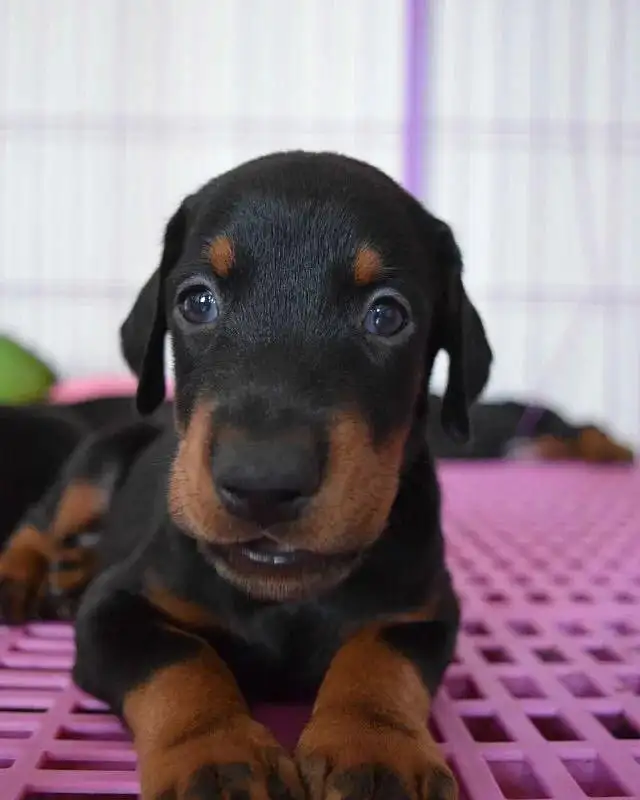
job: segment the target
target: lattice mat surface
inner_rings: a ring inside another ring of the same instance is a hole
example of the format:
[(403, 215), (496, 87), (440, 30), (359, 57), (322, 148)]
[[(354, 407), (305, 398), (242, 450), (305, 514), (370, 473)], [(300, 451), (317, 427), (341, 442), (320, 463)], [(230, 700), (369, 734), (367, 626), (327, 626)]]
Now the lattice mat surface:
[[(581, 800), (585, 798), (640, 798), (640, 470), (551, 466), (455, 464), (442, 469), (449, 558), (466, 611), (457, 656), (434, 707), (432, 729), (460, 779), (462, 800)], [(68, 673), (73, 655), (73, 636), (67, 626), (38, 624), (19, 629), (0, 628), (0, 800), (131, 800), (138, 796), (134, 753), (125, 731), (97, 702), (72, 687)], [(262, 709), (260, 714), (288, 747), (292, 745), (307, 713), (305, 709)]]

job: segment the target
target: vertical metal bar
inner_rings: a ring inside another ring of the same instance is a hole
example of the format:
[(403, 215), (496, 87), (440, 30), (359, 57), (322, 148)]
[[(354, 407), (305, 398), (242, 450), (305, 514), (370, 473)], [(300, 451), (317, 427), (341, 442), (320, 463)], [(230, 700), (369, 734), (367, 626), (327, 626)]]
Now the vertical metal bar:
[(425, 93), (426, 85), (428, 0), (407, 0), (406, 17), (406, 86), (404, 132), (404, 185), (407, 190), (419, 197), (423, 194), (425, 188), (423, 170), (424, 166), (425, 130)]

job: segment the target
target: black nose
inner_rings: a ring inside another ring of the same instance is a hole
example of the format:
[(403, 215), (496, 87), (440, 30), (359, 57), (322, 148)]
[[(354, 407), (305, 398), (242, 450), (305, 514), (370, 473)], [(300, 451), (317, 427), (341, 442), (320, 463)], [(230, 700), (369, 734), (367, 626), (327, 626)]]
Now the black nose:
[(215, 446), (212, 463), (214, 481), (220, 498), (227, 510), (236, 516), (250, 520), (265, 528), (278, 522), (294, 519), (317, 490), (321, 479), (321, 461), (318, 449), (310, 435), (297, 434), (280, 438), (257, 441), (235, 435), (231, 437), (222, 437)]

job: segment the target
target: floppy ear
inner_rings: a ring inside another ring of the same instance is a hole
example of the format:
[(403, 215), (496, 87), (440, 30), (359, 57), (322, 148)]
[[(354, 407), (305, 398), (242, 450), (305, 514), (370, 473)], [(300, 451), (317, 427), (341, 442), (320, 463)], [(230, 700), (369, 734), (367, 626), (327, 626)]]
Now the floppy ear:
[(439, 267), (445, 270), (445, 290), (437, 314), (437, 331), (438, 347), (447, 351), (449, 358), (448, 381), (442, 404), (441, 417), (443, 428), (452, 439), (465, 443), (470, 437), (469, 408), (478, 397), (488, 382), (493, 356), (481, 318), (465, 292), (462, 280), (462, 255), (449, 226), (438, 220), (437, 224), (436, 257)]
[(160, 289), (160, 269), (158, 268), (152, 274), (139, 292), (133, 307), (120, 328), (120, 344), (121, 352), (129, 368), (140, 379), (149, 334), (156, 311), (158, 296)]
[(187, 230), (186, 200), (175, 213), (166, 226), (161, 260), (159, 266), (142, 288), (129, 314), (120, 328), (121, 349), (126, 362), (139, 379), (136, 400), (137, 410), (143, 415), (152, 413), (163, 401), (165, 396), (164, 353), (164, 341), (167, 331), (164, 290), (166, 277), (181, 255)]

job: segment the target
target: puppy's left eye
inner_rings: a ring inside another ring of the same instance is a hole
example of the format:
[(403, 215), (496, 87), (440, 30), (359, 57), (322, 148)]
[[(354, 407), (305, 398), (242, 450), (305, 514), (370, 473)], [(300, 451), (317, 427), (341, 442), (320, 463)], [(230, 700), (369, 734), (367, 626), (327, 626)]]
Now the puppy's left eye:
[(178, 302), (178, 308), (182, 316), (189, 322), (193, 324), (205, 324), (213, 322), (218, 317), (218, 305), (215, 297), (212, 291), (206, 286), (192, 286), (185, 290), (179, 295)]
[(363, 323), (365, 330), (370, 334), (381, 337), (388, 338), (395, 336), (405, 328), (410, 320), (409, 310), (400, 300), (392, 296), (383, 296), (375, 299), (365, 315)]

